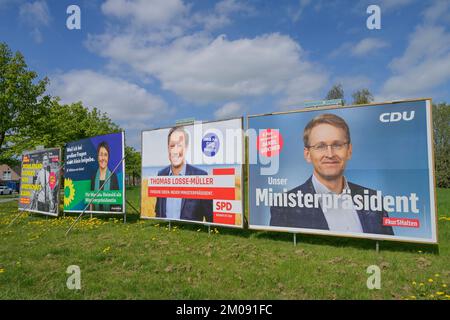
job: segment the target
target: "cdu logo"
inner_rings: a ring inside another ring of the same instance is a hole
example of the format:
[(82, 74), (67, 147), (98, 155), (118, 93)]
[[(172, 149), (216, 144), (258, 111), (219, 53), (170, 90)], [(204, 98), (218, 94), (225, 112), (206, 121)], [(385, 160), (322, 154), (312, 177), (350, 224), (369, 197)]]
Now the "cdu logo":
[(392, 122), (406, 121), (410, 121), (414, 119), (415, 113), (415, 111), (411, 111), (409, 112), (405, 111), (403, 112), (396, 112), (386, 113), (382, 113), (379, 118), (380, 121), (385, 123)]

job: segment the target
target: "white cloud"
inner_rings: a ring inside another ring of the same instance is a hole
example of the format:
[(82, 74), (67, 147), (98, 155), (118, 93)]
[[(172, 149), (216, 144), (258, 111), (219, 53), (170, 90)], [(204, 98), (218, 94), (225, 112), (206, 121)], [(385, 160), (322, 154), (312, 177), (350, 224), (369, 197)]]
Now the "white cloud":
[(340, 45), (340, 46), (333, 50), (328, 54), (328, 57), (333, 59), (338, 57), (342, 55), (348, 55), (349, 51), (350, 53), (354, 44), (350, 42), (345, 42)]
[(0, 0), (0, 9), (2, 9), (11, 5), (16, 5), (20, 4), (23, 0)]
[(146, 33), (146, 41), (161, 43), (181, 36), (196, 27), (201, 27), (205, 30), (210, 31), (221, 28), (231, 23), (231, 16), (235, 14), (252, 14), (256, 11), (249, 4), (244, 1), (234, 0), (223, 0), (217, 3), (210, 12), (192, 13), (191, 10), (192, 5), (186, 4), (180, 0), (107, 0), (102, 6), (102, 12), (107, 16), (129, 23), (128, 29), (138, 29), (142, 36), (143, 28)]
[(218, 109), (214, 114), (215, 118), (218, 119), (224, 119), (242, 115), (245, 108), (240, 104), (236, 102), (228, 102)]
[(181, 0), (137, 0), (133, 1), (125, 0), (107, 0), (101, 7), (102, 11), (105, 15), (112, 16), (121, 19), (127, 19), (131, 22), (143, 26), (151, 26), (153, 27), (164, 26), (183, 15), (188, 9)]
[(50, 22), (50, 14), (48, 6), (45, 1), (36, 1), (31, 3), (25, 3), (20, 6), (19, 13), (20, 19), (25, 22), (31, 25), (36, 26), (47, 26)]
[(388, 44), (384, 41), (379, 39), (373, 38), (367, 38), (363, 39), (352, 47), (351, 50), (352, 55), (361, 57), (362, 56), (368, 55), (378, 50), (388, 46)]
[(379, 5), (382, 11), (389, 11), (394, 10), (411, 4), (416, 0), (379, 0), (377, 4)]
[(193, 20), (203, 25), (205, 30), (209, 31), (221, 28), (228, 25), (232, 22), (231, 16), (238, 13), (241, 14), (251, 15), (255, 14), (255, 9), (246, 2), (235, 0), (222, 0), (215, 5), (213, 12), (208, 14), (204, 14), (198, 13), (194, 15)]
[(35, 42), (40, 43), (44, 40), (42, 35), (41, 28), (49, 25), (51, 20), (50, 12), (46, 1), (36, 1), (29, 3), (29, 2), (21, 4), (19, 10), (19, 17), (21, 22), (24, 23), (32, 28), (31, 34)]
[(163, 89), (169, 90), (189, 101), (200, 103), (206, 103), (233, 100), (244, 97), (277, 94), (298, 95), (304, 93), (312, 95), (318, 91), (325, 84), (327, 75), (322, 71), (318, 75), (319, 69), (304, 58), (301, 47), (294, 41), (290, 37), (278, 34), (267, 34), (251, 39), (228, 40), (225, 36), (210, 38), (203, 34), (196, 34), (179, 38), (171, 43), (164, 46), (146, 45), (141, 36), (134, 34), (126, 35), (107, 35), (90, 37), (88, 47), (99, 54), (124, 64), (130, 64), (136, 71), (145, 73), (158, 79), (161, 83)]
[(127, 33), (134, 33), (142, 35), (144, 43), (160, 44), (181, 36), (194, 24), (189, 19), (189, 13), (190, 7), (186, 5), (180, 0), (106, 0), (101, 7), (103, 13), (110, 19), (114, 19), (124, 24), (113, 24), (109, 25), (109, 29), (120, 28), (120, 34)]
[(433, 91), (450, 79), (450, 32), (445, 26), (434, 24), (450, 13), (450, 6), (443, 6), (441, 2), (437, 1), (424, 11), (424, 20), (423, 24), (417, 26), (409, 38), (408, 45), (403, 55), (392, 60), (389, 66), (392, 72), (391, 76), (387, 80), (383, 85), (379, 95), (383, 99), (395, 99), (427, 96), (431, 96)]
[(450, 23), (450, 1), (446, 0), (436, 0), (434, 3), (423, 12), (424, 19), (426, 23), (435, 23), (440, 21), (441, 20), (445, 23)]
[(43, 37), (42, 33), (39, 28), (34, 28), (30, 33), (33, 38), (33, 40), (37, 43), (42, 43), (43, 41)]
[(446, 53), (450, 52), (450, 34), (446, 32), (444, 27), (438, 26), (425, 26), (421, 25), (416, 28), (414, 32), (410, 37), (407, 49), (401, 57), (393, 59), (389, 66), (396, 72), (401, 72), (419, 64), (424, 61), (437, 58)]
[(308, 100), (318, 100), (322, 97), (318, 95), (322, 90), (328, 83), (328, 74), (324, 71), (317, 68), (315, 71), (313, 68), (309, 68), (298, 76), (292, 79), (288, 82), (285, 90), (286, 94), (279, 102), (281, 109), (287, 110), (300, 104)]
[[(294, 9), (294, 8), (289, 7), (288, 10), (288, 14), (289, 16), (293, 22), (298, 22), (306, 7), (310, 5), (311, 4), (311, 0), (299, 0), (298, 3), (298, 7)], [(319, 6), (321, 5), (319, 4), (318, 4)]]
[(172, 113), (166, 102), (159, 96), (152, 94), (142, 87), (119, 78), (112, 77), (89, 70), (75, 70), (66, 73), (57, 75), (50, 78), (52, 79), (49, 90), (52, 95), (60, 97), (62, 103), (70, 104), (75, 102), (82, 101), (84, 105), (91, 108), (96, 107), (105, 112), (110, 116), (112, 120), (125, 128), (139, 129), (138, 124), (143, 128), (148, 127), (155, 119), (159, 119)]
[(437, 87), (450, 79), (450, 53), (435, 60), (427, 60), (399, 74), (391, 76), (385, 83), (382, 89), (381, 96), (388, 100), (400, 98), (414, 98), (427, 96), (431, 96), (433, 88)]
[(361, 0), (353, 6), (353, 12), (359, 15), (362, 13), (366, 15), (366, 8), (370, 5), (377, 5), (380, 7), (382, 14), (388, 13), (386, 14), (392, 13), (409, 5), (410, 5), (417, 0), (376, 0), (378, 1), (370, 0)]
[(122, 39), (128, 37), (128, 35), (138, 38), (141, 45), (147, 47), (150, 45), (162, 45), (193, 32), (193, 30), (201, 29), (203, 33), (209, 33), (213, 31), (229, 25), (232, 21), (231, 17), (240, 14), (252, 15), (257, 11), (246, 2), (241, 0), (223, 0), (215, 4), (212, 9), (201, 12), (192, 12), (192, 4), (186, 4), (181, 0), (107, 0), (102, 6), (102, 11), (108, 18), (117, 20), (123, 24), (118, 24), (120, 29), (118, 33), (117, 25), (111, 24), (108, 27), (109, 31), (101, 36), (90, 36), (90, 40), (103, 38), (103, 40), (115, 35), (114, 41), (118, 40), (117, 37), (125, 35)]
[[(157, 18), (151, 18), (145, 22), (146, 11), (151, 9), (151, 5), (142, 0), (108, 0), (102, 7), (104, 14), (113, 19), (119, 19), (125, 24), (118, 29), (109, 26), (104, 34), (89, 35), (85, 44), (89, 50), (109, 60), (108, 65), (117, 68), (127, 67), (140, 77), (150, 81), (186, 100), (198, 105), (240, 100), (249, 97), (271, 96), (277, 98), (280, 106), (296, 103), (312, 98), (317, 98), (320, 92), (328, 82), (328, 73), (314, 64), (306, 58), (300, 45), (290, 37), (276, 33), (266, 34), (252, 38), (228, 39), (223, 35), (217, 36), (210, 32), (228, 24), (239, 15), (254, 15), (256, 10), (247, 2), (238, 0), (221, 0), (210, 10), (190, 14), (191, 6), (179, 1), (172, 0), (175, 9), (167, 14), (164, 9), (160, 23), (156, 23)], [(302, 0), (299, 4), (307, 6), (310, 0)], [(166, 7), (157, 0), (152, 3)], [(125, 8), (126, 3), (131, 5)]]
[(374, 53), (378, 50), (389, 46), (388, 42), (375, 38), (365, 38), (356, 43), (350, 42), (345, 42), (341, 45), (329, 53), (328, 57), (333, 59), (343, 55), (346, 56), (351, 55), (357, 57), (362, 57), (370, 55)]
[(228, 14), (236, 12), (243, 11), (251, 10), (249, 6), (246, 3), (235, 0), (222, 0), (215, 5), (215, 10), (220, 14)]

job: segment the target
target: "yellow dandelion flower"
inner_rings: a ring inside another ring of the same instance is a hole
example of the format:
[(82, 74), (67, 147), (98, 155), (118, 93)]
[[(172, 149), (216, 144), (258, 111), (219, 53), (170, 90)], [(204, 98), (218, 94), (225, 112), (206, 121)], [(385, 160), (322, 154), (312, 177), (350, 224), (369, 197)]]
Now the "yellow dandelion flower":
[(433, 276), (438, 277), (440, 276), (440, 274), (436, 274)]
[(430, 298), (434, 298), (434, 295), (432, 294), (429, 295)]
[(414, 285), (418, 284), (414, 281), (411, 283)]
[(429, 278), (428, 281), (430, 283), (434, 282), (435, 281), (431, 278)]
[(0, 269), (0, 273), (4, 273), (5, 271), (5, 269), (1, 268)]
[(410, 296), (411, 299), (416, 299), (416, 296)]
[(424, 283), (420, 283), (419, 286), (424, 286)]
[(444, 292), (436, 292), (436, 295), (444, 295)]
[(442, 287), (447, 288), (447, 284), (443, 284)]
[(448, 295), (444, 296), (448, 299), (450, 299), (450, 295)]

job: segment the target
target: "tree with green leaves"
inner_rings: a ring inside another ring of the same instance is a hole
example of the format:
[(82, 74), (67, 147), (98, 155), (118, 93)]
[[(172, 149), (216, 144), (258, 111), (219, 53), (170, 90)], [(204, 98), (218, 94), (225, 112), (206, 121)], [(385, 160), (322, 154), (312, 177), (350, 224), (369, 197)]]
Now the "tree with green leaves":
[(125, 146), (125, 164), (126, 168), (125, 168), (128, 179), (128, 184), (134, 186), (138, 185), (140, 181), (141, 175), (141, 153), (136, 151), (133, 147), (129, 146)]
[(450, 104), (442, 103), (437, 105), (433, 105), (433, 131), (435, 154), (435, 159), (436, 181), (437, 187), (446, 188), (450, 188)]
[(101, 113), (98, 109), (94, 108), (90, 110), (79, 102), (68, 105), (59, 104), (59, 99), (51, 99), (50, 106), (41, 117), (35, 119), (33, 125), (28, 127), (27, 130), (23, 130), (10, 138), (11, 146), (10, 150), (15, 154), (19, 155), (25, 150), (32, 150), (38, 145), (49, 147), (62, 147), (68, 142), (99, 135), (117, 132), (121, 130), (119, 126), (112, 122), (106, 113)]
[(341, 84), (340, 83), (332, 86), (332, 87), (327, 94), (325, 99), (328, 100), (341, 99), (344, 106), (345, 102), (344, 97), (344, 90)]
[(48, 83), (48, 79), (37, 80), (37, 73), (28, 69), (27, 65), (23, 56), (20, 52), (13, 53), (6, 43), (0, 43), (0, 161), (10, 160), (15, 150), (10, 150), (13, 146), (10, 138), (29, 130), (30, 127), (48, 111), (50, 100), (50, 96), (44, 94)]
[(364, 88), (354, 92), (352, 95), (353, 99), (353, 104), (355, 105), (364, 104), (368, 104), (374, 101), (374, 98), (370, 91), (366, 88)]

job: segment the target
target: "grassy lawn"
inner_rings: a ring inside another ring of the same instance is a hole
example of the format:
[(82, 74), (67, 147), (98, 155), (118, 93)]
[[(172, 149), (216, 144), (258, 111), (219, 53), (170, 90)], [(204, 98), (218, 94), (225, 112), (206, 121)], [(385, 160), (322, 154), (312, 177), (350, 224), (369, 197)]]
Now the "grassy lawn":
[[(6, 228), (17, 212), (17, 201), (0, 204), (0, 299), (415, 299), (450, 299), (450, 271), (450, 189), (438, 189), (439, 246), (384, 242), (380, 243), (380, 252), (376, 254), (374, 241), (342, 238), (297, 235), (298, 246), (293, 246), (291, 234), (217, 228), (209, 235), (205, 226), (172, 223), (172, 230), (167, 229), (168, 224), (148, 220), (140, 221), (138, 215), (131, 211), (124, 226), (121, 216), (100, 216), (94, 219), (84, 218), (66, 238), (65, 233), (75, 215), (58, 218), (24, 214), (11, 227)], [(65, 286), (69, 275), (65, 272), (69, 265), (78, 265), (81, 270), (81, 290), (70, 290)], [(367, 290), (367, 267), (375, 264), (381, 268), (381, 290)], [(127, 198), (139, 210), (139, 188), (127, 190)]]
[(18, 193), (14, 193), (10, 195), (0, 195), (0, 200), (4, 199), (17, 198), (18, 198)]

